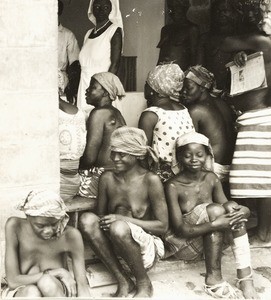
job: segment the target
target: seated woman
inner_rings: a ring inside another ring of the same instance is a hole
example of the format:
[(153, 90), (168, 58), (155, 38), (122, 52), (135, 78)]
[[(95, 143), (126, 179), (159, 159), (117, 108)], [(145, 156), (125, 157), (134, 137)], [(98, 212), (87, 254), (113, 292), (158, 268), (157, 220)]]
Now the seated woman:
[(90, 114), (87, 123), (87, 141), (86, 148), (80, 163), (80, 169), (83, 170), (81, 178), (81, 184), (79, 194), (85, 197), (97, 197), (98, 180), (104, 170), (109, 170), (115, 167), (110, 157), (110, 140), (112, 132), (119, 127), (126, 125), (126, 123), (120, 111), (112, 105), (112, 102), (121, 97), (125, 96), (125, 91), (118, 77), (112, 73), (108, 72), (102, 72), (93, 75), (90, 82), (89, 86), (86, 91), (86, 101), (95, 107)]
[(78, 192), (80, 184), (80, 177), (78, 172), (79, 166), (79, 160), (84, 151), (86, 143), (86, 127), (84, 113), (75, 106), (65, 101), (61, 97), (63, 94), (68, 81), (66, 74), (63, 72), (59, 71), (58, 75), (59, 87), (59, 139), (60, 161), (60, 192), (61, 198), (65, 201), (71, 200)]
[(233, 299), (240, 298), (230, 284), (222, 278), (221, 260), (223, 247), (223, 239), (226, 234), (233, 237), (232, 248), (235, 259), (235, 263), (237, 271), (237, 286), (242, 290), (244, 298), (249, 299), (259, 299), (253, 284), (253, 279), (249, 243), (245, 223), (250, 213), (248, 208), (240, 205), (233, 201), (229, 201), (224, 194), (220, 180), (212, 171), (214, 167), (214, 155), (208, 138), (204, 135), (194, 132), (190, 132), (178, 138), (176, 142), (176, 156), (178, 163), (179, 173), (167, 182), (165, 186), (166, 197), (169, 210), (171, 229), (164, 237), (166, 251), (165, 258), (174, 257), (177, 259), (188, 261), (194, 261), (202, 257), (204, 252), (206, 270), (204, 290), (207, 294), (216, 298), (222, 298)]
[(144, 94), (147, 101), (148, 108), (141, 114), (139, 122), (139, 127), (145, 131), (149, 145), (153, 147), (159, 158), (159, 165), (158, 170), (155, 170), (163, 182), (165, 181), (174, 175), (172, 169), (174, 163), (173, 161), (175, 150), (175, 144), (177, 137), (183, 134), (194, 130), (192, 120), (186, 108), (178, 102), (180, 95), (179, 93), (182, 88), (184, 74), (179, 66), (176, 64), (170, 63), (156, 66), (154, 70), (149, 72), (145, 86)]

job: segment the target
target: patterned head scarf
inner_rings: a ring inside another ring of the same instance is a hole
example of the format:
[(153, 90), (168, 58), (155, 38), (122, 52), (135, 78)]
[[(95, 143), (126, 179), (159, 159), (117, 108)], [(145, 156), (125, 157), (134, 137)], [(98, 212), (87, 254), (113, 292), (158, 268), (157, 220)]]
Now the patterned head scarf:
[(208, 90), (215, 96), (220, 95), (221, 91), (216, 89), (216, 83), (215, 79), (214, 74), (209, 71), (205, 68), (200, 65), (196, 65), (189, 68), (185, 73), (185, 78), (189, 79), (193, 81), (197, 84), (207, 89)]
[[(213, 171), (214, 169), (214, 156), (213, 151), (208, 138), (204, 135), (196, 132), (195, 131), (191, 131), (191, 132), (184, 134), (183, 135), (178, 137), (176, 141), (176, 149), (192, 143), (195, 143), (203, 145), (207, 147), (209, 151), (204, 167), (206, 170)], [(174, 173), (176, 174), (183, 169), (179, 162), (178, 164), (174, 166)]]
[(159, 95), (169, 97), (173, 99), (178, 101), (180, 96), (179, 92), (182, 89), (184, 77), (184, 73), (178, 65), (173, 63), (163, 64), (156, 66), (154, 70), (150, 71), (147, 78), (147, 82), (151, 88), (159, 94)]
[(147, 143), (147, 138), (145, 132), (139, 128), (123, 126), (112, 132), (110, 145), (111, 147), (111, 151), (113, 151), (125, 153), (139, 157), (146, 156), (148, 153), (156, 164), (158, 162), (158, 158), (155, 152)]
[(110, 99), (113, 101), (118, 97), (121, 98), (125, 96), (125, 92), (122, 84), (119, 78), (114, 74), (110, 72), (103, 72), (95, 74), (91, 77), (94, 78), (109, 94)]
[[(110, 1), (112, 5), (112, 9), (109, 15), (109, 20), (118, 27), (123, 28), (123, 24), (122, 17), (119, 6), (119, 0), (108, 0)], [(88, 17), (91, 22), (95, 25), (96, 25), (96, 19), (94, 15), (93, 14), (93, 4), (95, 0), (90, 0), (88, 11)]]
[(266, 33), (267, 35), (271, 35), (271, 2), (267, 0), (263, 0), (261, 1), (260, 2), (260, 6), (261, 12), (263, 17), (261, 21), (258, 25), (260, 29)]
[(57, 232), (57, 237), (59, 237), (63, 232), (68, 222), (69, 218), (66, 212), (66, 206), (60, 196), (56, 193), (52, 191), (47, 190), (43, 191), (31, 191), (28, 195), (16, 208), (24, 212), (26, 216), (41, 217), (52, 217), (58, 220), (60, 220), (59, 225)]
[(64, 95), (65, 88), (67, 87), (68, 83), (68, 79), (67, 74), (59, 69), (58, 72), (58, 87), (59, 95), (62, 96)]

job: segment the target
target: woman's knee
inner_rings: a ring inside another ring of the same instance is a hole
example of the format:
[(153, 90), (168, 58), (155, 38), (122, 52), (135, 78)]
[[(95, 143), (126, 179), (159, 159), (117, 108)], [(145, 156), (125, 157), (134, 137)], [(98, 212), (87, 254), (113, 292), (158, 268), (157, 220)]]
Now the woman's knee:
[(216, 203), (212, 203), (207, 206), (207, 211), (210, 221), (212, 221), (216, 219), (218, 217), (226, 213), (226, 212), (225, 208), (221, 205)]
[(227, 213), (233, 212), (235, 211), (234, 207), (235, 209), (238, 205), (236, 202), (232, 201), (228, 201), (227, 203), (223, 204), (223, 206), (225, 209)]
[(48, 274), (44, 274), (39, 280), (37, 283), (37, 286), (40, 291), (41, 291), (42, 295), (46, 296), (47, 295), (52, 294), (57, 291), (60, 287), (56, 282), (57, 279), (54, 277)]
[(82, 214), (79, 220), (79, 226), (80, 230), (84, 233), (84, 232), (88, 232), (92, 229), (95, 228), (95, 224), (96, 226), (99, 222), (99, 217), (93, 213), (87, 212)]
[(126, 222), (118, 220), (120, 221), (118, 221), (113, 222), (110, 226), (110, 236), (111, 238), (115, 238), (124, 239), (131, 236), (130, 228)]
[(42, 297), (42, 295), (39, 289), (36, 285), (28, 285), (23, 288), (18, 290), (19, 291), (15, 294), (16, 296), (17, 297), (30, 297), (28, 298)]

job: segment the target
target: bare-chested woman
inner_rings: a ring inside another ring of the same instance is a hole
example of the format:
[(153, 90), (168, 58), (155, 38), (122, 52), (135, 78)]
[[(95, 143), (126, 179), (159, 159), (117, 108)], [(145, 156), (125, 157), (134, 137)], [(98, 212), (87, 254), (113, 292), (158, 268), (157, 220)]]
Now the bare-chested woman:
[(102, 175), (99, 183), (98, 204), (97, 215), (90, 213), (84, 213), (80, 219), (80, 228), (95, 252), (117, 279), (118, 283), (118, 288), (115, 296), (122, 297), (127, 296), (134, 288), (133, 281), (128, 277), (119, 261), (119, 257), (123, 258), (128, 265), (136, 281), (135, 297), (150, 297), (152, 293), (152, 285), (145, 269), (151, 268), (156, 258), (164, 256), (164, 247), (162, 241), (159, 237), (166, 232), (168, 224), (168, 214), (163, 187), (159, 177), (141, 166), (140, 161), (149, 154), (158, 161), (154, 151), (147, 144), (147, 139), (143, 130), (125, 126), (114, 131), (111, 137), (111, 158), (115, 165), (115, 170), (106, 172)]
[[(108, 72), (103, 72), (93, 75), (88, 88), (86, 91), (86, 97), (87, 103), (92, 105), (95, 107), (90, 114), (87, 123), (87, 141), (85, 151), (81, 160), (80, 167), (81, 170), (88, 170), (86, 174), (81, 177), (82, 180), (79, 192), (81, 196), (87, 196), (91, 195), (96, 196), (97, 192), (97, 179), (105, 169), (111, 169), (115, 166), (110, 158), (110, 146), (109, 148), (111, 134), (115, 129), (125, 125), (125, 121), (119, 110), (113, 107), (112, 103), (116, 98), (126, 96), (122, 85), (118, 77), (112, 73)], [(91, 183), (87, 178), (91, 174), (92, 176)]]
[(204, 250), (205, 258), (206, 272), (204, 289), (207, 294), (215, 298), (225, 298), (232, 299), (237, 297), (236, 293), (229, 283), (223, 280), (221, 269), (221, 258), (224, 232), (230, 229), (232, 233), (233, 239), (232, 249), (234, 253), (237, 271), (237, 286), (242, 290), (244, 298), (249, 299), (259, 299), (253, 284), (252, 271), (248, 238), (244, 222), (249, 215), (249, 209), (239, 205), (232, 201), (228, 201), (223, 192), (221, 184), (217, 177), (213, 172), (209, 171), (212, 167), (213, 161), (213, 153), (208, 138), (200, 133), (190, 132), (179, 137), (176, 142), (176, 154), (180, 169), (180, 173), (168, 181), (165, 186), (166, 197), (168, 204), (170, 218), (171, 230), (166, 234), (165, 239), (166, 257), (174, 256), (175, 258), (190, 261), (200, 258)]
[(203, 67), (198, 65), (192, 67), (187, 70), (182, 91), (181, 92), (183, 104), (187, 106), (196, 131), (208, 137), (213, 148), (215, 160), (215, 172), (223, 183), (223, 187), (226, 193), (229, 195), (228, 179), (229, 177), (229, 170), (233, 154), (235, 142), (234, 115), (228, 104), (218, 97), (211, 95), (215, 87), (215, 79), (213, 74)]
[[(54, 192), (45, 190), (46, 191), (31, 191), (26, 198), (17, 208), (25, 213), (26, 218), (12, 217), (7, 220), (5, 228), (6, 251), (5, 264), (7, 286), (2, 287), (2, 291), (1, 298), (26, 297), (33, 299), (37, 297), (89, 297), (90, 293), (85, 274), (84, 255), (84, 250), (83, 241), (80, 233), (77, 229), (67, 225), (69, 217), (66, 213), (66, 207), (59, 195)], [(68, 271), (66, 259), (68, 254), (71, 258), (74, 276)]]

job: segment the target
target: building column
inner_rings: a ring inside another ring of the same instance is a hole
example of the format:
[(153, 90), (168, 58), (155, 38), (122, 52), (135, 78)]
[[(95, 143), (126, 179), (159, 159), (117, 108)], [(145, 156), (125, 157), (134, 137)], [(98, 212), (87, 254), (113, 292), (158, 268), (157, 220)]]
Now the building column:
[(0, 0), (0, 7), (0, 204), (1, 210), (0, 219), (1, 271), (4, 267), (4, 225), (8, 217), (13, 215), (22, 216), (24, 215), (14, 209), (17, 202), (25, 198), (32, 189), (47, 189), (59, 190), (59, 160), (58, 137), (58, 99), (57, 76), (57, 0)]

